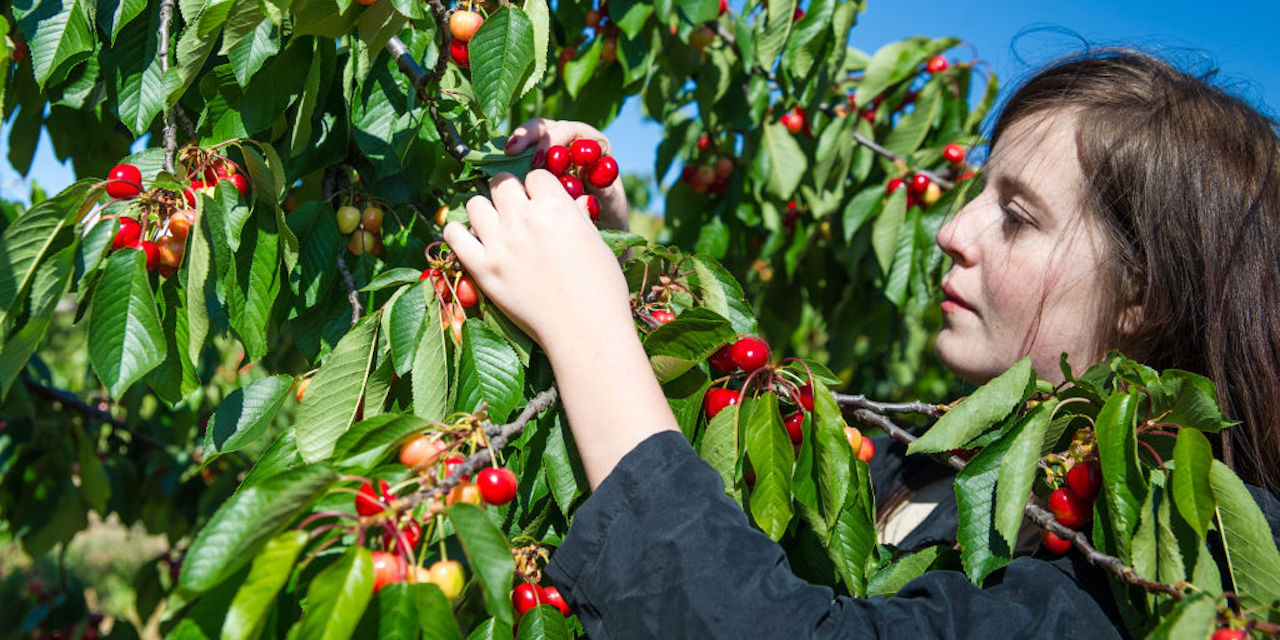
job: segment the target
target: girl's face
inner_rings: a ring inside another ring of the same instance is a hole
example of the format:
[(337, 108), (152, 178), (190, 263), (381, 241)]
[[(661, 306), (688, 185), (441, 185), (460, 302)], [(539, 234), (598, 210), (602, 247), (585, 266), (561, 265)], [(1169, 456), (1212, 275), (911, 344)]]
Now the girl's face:
[(1084, 213), (1081, 189), (1084, 177), (1076, 156), (1076, 119), (1069, 114), (1053, 112), (1040, 116), (1030, 116), (1006, 129), (984, 169), (986, 184), (981, 192), (938, 231), (937, 243), (954, 261), (944, 279), (944, 327), (937, 340), (937, 350), (942, 363), (966, 381), (979, 384), (1001, 373), (1027, 354), (1040, 378), (1060, 382), (1059, 356), (1066, 351), (1074, 369), (1084, 369), (1101, 355), (1095, 342), (1102, 300), (1100, 259), (1103, 253), (1101, 235)]

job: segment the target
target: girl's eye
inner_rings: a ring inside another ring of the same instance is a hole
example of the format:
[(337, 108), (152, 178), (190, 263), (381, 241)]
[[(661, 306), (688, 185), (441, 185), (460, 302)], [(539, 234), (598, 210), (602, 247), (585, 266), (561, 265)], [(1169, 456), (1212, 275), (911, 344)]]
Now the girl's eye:
[(1013, 235), (1030, 223), (1025, 218), (1008, 206), (1001, 204), (1000, 208), (1003, 214), (1003, 221), (1002, 225), (1003, 229), (1007, 235)]

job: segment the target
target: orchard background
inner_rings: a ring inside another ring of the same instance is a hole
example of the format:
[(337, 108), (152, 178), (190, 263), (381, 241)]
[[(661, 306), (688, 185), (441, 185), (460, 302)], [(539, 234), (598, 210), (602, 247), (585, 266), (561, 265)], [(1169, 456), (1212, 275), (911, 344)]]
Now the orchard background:
[[(12, 166), (25, 173), (42, 130), (82, 179), (55, 195), (0, 204), (0, 515), (6, 540), (2, 637), (340, 638), (345, 637), (580, 637), (579, 622), (536, 583), (587, 489), (546, 360), (527, 336), (471, 290), (437, 236), (497, 171), (528, 172), (534, 153), (503, 154), (504, 134), (532, 116), (608, 124), (631, 95), (662, 128), (655, 161), (665, 218), (633, 217), (632, 233), (604, 230), (632, 285), (637, 328), (684, 432), (760, 529), (784, 545), (798, 574), (849, 595), (889, 594), (926, 570), (961, 569), (977, 584), (1012, 558), (1024, 519), (1109, 571), (1130, 632), (1155, 637), (1206, 637), (1219, 626), (1270, 634), (1280, 628), (1280, 556), (1244, 484), (1212, 457), (1208, 438), (1226, 426), (1208, 380), (1179, 371), (1156, 372), (1117, 356), (1056, 388), (1038, 382), (1025, 361), (956, 404), (961, 388), (926, 352), (939, 322), (936, 284), (945, 265), (933, 234), (977, 181), (966, 161), (997, 88), (956, 39), (913, 37), (867, 53), (848, 46), (862, 3), (832, 0), (722, 6), (717, 0), (445, 6), (436, 1), (222, 0), (83, 2), (15, 2), (5, 13), (3, 105)], [(850, 424), (913, 441), (899, 426), (938, 421), (912, 448), (959, 469), (960, 551), (936, 548), (908, 554), (876, 542), (866, 445)], [(107, 543), (108, 562), (68, 552), (84, 530), (131, 537)], [(450, 29), (450, 18), (471, 7), (485, 16), (478, 31)], [(772, 357), (726, 355), (756, 346), (747, 335), (765, 338)], [(644, 208), (650, 189), (624, 175), (633, 204)], [(587, 181), (612, 179), (595, 161), (580, 170)]]

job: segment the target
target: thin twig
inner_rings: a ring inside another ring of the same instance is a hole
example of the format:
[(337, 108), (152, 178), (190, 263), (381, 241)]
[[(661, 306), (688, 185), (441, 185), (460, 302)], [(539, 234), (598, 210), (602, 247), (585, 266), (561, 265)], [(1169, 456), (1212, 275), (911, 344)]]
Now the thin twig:
[[(853, 135), (856, 142), (870, 149), (877, 154), (890, 160), (896, 165), (907, 168), (914, 173), (927, 176), (932, 181), (944, 189), (950, 189), (954, 187), (954, 182), (942, 177), (936, 173), (922, 168), (910, 168), (905, 159), (892, 151), (878, 144), (860, 133), (854, 131)], [(855, 117), (854, 113), (846, 117)]]
[(352, 325), (356, 325), (363, 313), (363, 308), (360, 302), (359, 293), (357, 289), (353, 278), (342, 254), (340, 252), (336, 260), (336, 264), (342, 277), (343, 284), (347, 291), (347, 297), (352, 307)]
[[(427, 74), (410, 53), (406, 45), (395, 35), (386, 42), (385, 48), (397, 62), (398, 67), (409, 79), (419, 97), (427, 106), (429, 115), (448, 152), (460, 161), (469, 153), (470, 149), (462, 140), (453, 123), (440, 115), (435, 98), (426, 93), (426, 88), (438, 79), (444, 72), (448, 56), (449, 31), (442, 17), (438, 21), (442, 35), (442, 42), (436, 65), (431, 74)], [(440, 1), (434, 0), (428, 4), (432, 4), (433, 12)]]
[(889, 403), (870, 400), (863, 395), (853, 395), (832, 393), (838, 405), (871, 410), (881, 414), (896, 413), (900, 414), (907, 413), (921, 414), (937, 418), (945, 413), (944, 409), (938, 405), (931, 404), (917, 401), (913, 402)]
[[(170, 32), (175, 2), (171, 0), (162, 0), (160, 11), (159, 40), (158, 55), (161, 73), (167, 72), (169, 68), (169, 54)], [(175, 171), (175, 158), (177, 146), (176, 129), (174, 122), (173, 108), (166, 108), (164, 112), (163, 145), (165, 150), (164, 169), (171, 173)]]
[[(1079, 549), (1092, 564), (1109, 570), (1127, 582), (1142, 587), (1148, 591), (1168, 594), (1179, 600), (1186, 598), (1185, 590), (1189, 585), (1185, 581), (1172, 584), (1159, 583), (1147, 580), (1138, 575), (1135, 570), (1116, 557), (1105, 554), (1093, 547), (1083, 532), (1071, 529), (1058, 522), (1051, 513), (1029, 500), (1024, 509), (1027, 516), (1041, 528), (1049, 530)], [(896, 440), (908, 445), (918, 439), (896, 424), (889, 418), (867, 409), (857, 409), (851, 413), (854, 419), (864, 424), (881, 428)], [(957, 471), (963, 470), (967, 464), (964, 460), (952, 454), (935, 455), (935, 458)]]
[(115, 431), (124, 433), (129, 435), (131, 439), (162, 449), (167, 448), (164, 443), (150, 436), (135, 431), (128, 427), (126, 423), (111, 414), (88, 403), (69, 391), (47, 386), (24, 376), (22, 380), (27, 389), (35, 395), (52, 402), (60, 403), (65, 409), (69, 409), (81, 414), (87, 418), (107, 425)]
[(535, 396), (512, 422), (502, 425), (489, 425), (484, 428), (489, 441), (489, 446), (473, 454), (463, 463), (459, 465), (435, 486), (430, 489), (410, 495), (396, 501), (397, 510), (409, 509), (437, 497), (445, 495), (453, 488), (459, 484), (463, 476), (469, 476), (488, 466), (492, 459), (491, 451), (500, 450), (513, 438), (522, 433), (530, 421), (540, 413), (549, 408), (558, 400), (558, 388), (554, 385)]

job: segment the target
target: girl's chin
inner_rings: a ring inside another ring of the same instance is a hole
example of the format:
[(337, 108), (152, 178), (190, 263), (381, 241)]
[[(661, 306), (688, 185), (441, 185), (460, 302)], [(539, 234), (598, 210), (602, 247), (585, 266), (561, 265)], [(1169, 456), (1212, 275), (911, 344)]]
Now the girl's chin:
[(981, 362), (978, 357), (984, 353), (977, 341), (972, 339), (967, 340), (953, 328), (945, 328), (938, 335), (935, 346), (939, 362), (954, 374), (967, 382), (977, 385), (983, 384), (1000, 372), (992, 373), (989, 363)]

